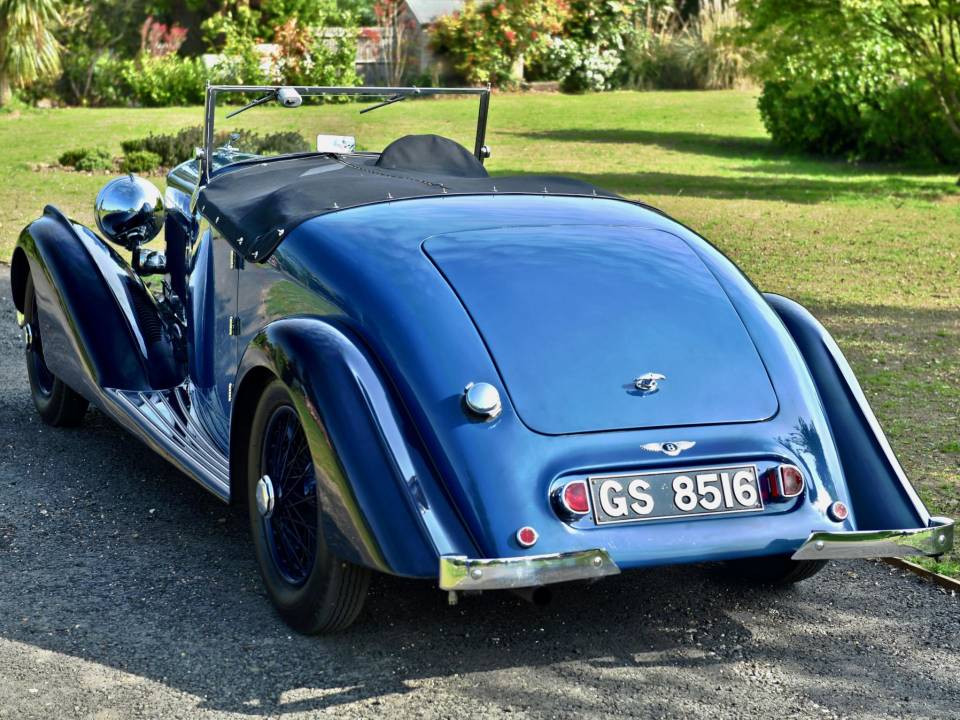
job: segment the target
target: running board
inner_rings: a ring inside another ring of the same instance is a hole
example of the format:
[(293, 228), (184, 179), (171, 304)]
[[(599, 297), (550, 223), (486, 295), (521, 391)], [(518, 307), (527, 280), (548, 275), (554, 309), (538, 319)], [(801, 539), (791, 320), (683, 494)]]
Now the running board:
[(199, 421), (190, 396), (189, 385), (185, 384), (167, 390), (143, 392), (106, 388), (103, 392), (111, 407), (112, 414), (128, 429), (180, 469), (223, 500), (230, 501), (229, 460), (205, 431)]

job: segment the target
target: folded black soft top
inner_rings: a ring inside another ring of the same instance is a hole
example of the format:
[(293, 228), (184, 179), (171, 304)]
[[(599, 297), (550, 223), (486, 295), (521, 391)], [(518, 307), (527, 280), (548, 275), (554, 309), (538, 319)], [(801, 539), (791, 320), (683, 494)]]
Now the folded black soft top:
[(245, 259), (262, 262), (269, 256), (286, 235), (304, 221), (328, 213), (369, 204), (443, 195), (504, 193), (618, 196), (581, 181), (551, 176), (521, 176), (489, 177), (481, 164), (460, 145), (437, 136), (408, 136), (392, 143), (381, 155), (346, 155), (312, 154), (240, 162), (214, 176), (198, 196), (198, 209)]

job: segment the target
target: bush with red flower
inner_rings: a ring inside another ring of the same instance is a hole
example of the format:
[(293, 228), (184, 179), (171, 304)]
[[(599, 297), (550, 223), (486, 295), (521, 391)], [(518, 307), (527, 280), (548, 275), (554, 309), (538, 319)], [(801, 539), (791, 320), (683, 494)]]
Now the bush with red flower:
[(561, 31), (569, 14), (569, 7), (566, 0), (503, 0), (499, 2), (478, 4), (475, 0), (468, 0), (461, 11), (438, 19), (432, 29), (432, 44), (437, 51), (448, 56), (454, 69), (472, 84), (490, 83), (501, 87), (514, 85), (523, 79), (523, 63), (540, 56), (547, 49), (550, 36)]

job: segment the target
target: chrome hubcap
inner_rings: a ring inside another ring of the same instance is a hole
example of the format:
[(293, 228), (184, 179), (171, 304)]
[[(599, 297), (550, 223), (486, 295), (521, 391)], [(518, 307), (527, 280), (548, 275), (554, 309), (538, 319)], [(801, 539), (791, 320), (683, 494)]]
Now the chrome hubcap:
[(258, 510), (263, 518), (269, 518), (273, 513), (276, 501), (273, 483), (269, 475), (265, 475), (257, 482), (256, 495), (256, 499)]

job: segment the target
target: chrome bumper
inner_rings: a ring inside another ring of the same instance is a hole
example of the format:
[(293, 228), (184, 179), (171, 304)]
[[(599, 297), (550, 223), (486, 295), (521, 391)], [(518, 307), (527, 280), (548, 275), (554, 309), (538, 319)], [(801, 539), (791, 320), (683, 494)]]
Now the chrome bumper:
[(923, 555), (931, 556), (945, 553), (954, 546), (954, 520), (943, 517), (933, 517), (929, 528), (874, 531), (832, 532), (814, 532), (792, 556), (793, 560), (899, 557)]
[(439, 566), (439, 585), (442, 590), (457, 591), (525, 588), (576, 580), (594, 579), (606, 576), (619, 574), (620, 570), (604, 549), (592, 550), (524, 557), (485, 559), (472, 559), (465, 556), (441, 556)]

